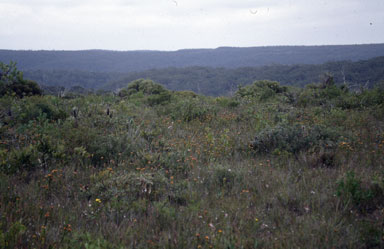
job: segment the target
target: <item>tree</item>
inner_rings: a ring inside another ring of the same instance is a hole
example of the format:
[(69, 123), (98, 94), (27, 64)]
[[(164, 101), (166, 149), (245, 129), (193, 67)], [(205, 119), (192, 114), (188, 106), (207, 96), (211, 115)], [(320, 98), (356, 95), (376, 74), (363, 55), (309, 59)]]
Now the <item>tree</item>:
[(17, 96), (21, 98), (25, 96), (37, 95), (41, 95), (42, 91), (36, 82), (31, 80), (27, 80), (23, 78), (23, 73), (17, 69), (15, 62), (10, 62), (10, 64), (5, 64), (0, 61), (0, 96), (9, 95), (13, 96)]

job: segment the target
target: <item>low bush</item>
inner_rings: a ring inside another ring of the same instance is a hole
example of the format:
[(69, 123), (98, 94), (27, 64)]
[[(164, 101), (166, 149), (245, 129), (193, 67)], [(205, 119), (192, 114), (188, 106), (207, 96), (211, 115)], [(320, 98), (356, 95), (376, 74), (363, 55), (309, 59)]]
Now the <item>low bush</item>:
[(309, 149), (316, 146), (323, 147), (328, 147), (330, 148), (336, 145), (341, 135), (336, 131), (330, 128), (317, 125), (310, 127), (303, 126), (298, 124), (296, 125), (279, 125), (273, 128), (268, 128), (261, 131), (251, 143), (251, 147), (259, 153), (270, 153), (277, 149), (295, 154)]
[(355, 208), (362, 213), (370, 213), (374, 211), (379, 208), (382, 208), (384, 204), (384, 194), (382, 186), (377, 183), (369, 183), (364, 186), (362, 181), (357, 177), (353, 171), (349, 171), (344, 178), (338, 181), (337, 190), (337, 196), (341, 197), (343, 201), (345, 206), (351, 205)]
[(189, 98), (176, 103), (171, 107), (172, 109), (170, 113), (171, 116), (173, 120), (180, 120), (185, 122), (189, 122), (193, 120), (198, 120), (203, 121), (207, 119), (209, 115), (215, 115), (215, 109), (211, 106), (196, 98)]
[(46, 119), (56, 121), (60, 119), (62, 120), (66, 119), (69, 115), (64, 111), (62, 107), (55, 105), (55, 97), (32, 97), (27, 100), (23, 100), (19, 105), (17, 109), (14, 109), (14, 116), (22, 123), (27, 123), (31, 120), (35, 120), (40, 117), (45, 117)]
[(251, 85), (243, 87), (240, 87), (236, 93), (236, 97), (237, 96), (241, 98), (255, 98), (261, 101), (264, 101), (275, 96), (277, 94), (279, 94), (287, 92), (288, 88), (285, 86), (281, 86), (278, 82), (265, 80), (261, 80), (263, 81), (257, 81), (255, 82)]
[(38, 151), (36, 146), (31, 145), (29, 146), (12, 150), (6, 154), (3, 150), (3, 153), (0, 153), (1, 159), (0, 165), (1, 167), (1, 171), (7, 174), (13, 174), (19, 172), (28, 171), (32, 171), (36, 169), (39, 165), (38, 156)]

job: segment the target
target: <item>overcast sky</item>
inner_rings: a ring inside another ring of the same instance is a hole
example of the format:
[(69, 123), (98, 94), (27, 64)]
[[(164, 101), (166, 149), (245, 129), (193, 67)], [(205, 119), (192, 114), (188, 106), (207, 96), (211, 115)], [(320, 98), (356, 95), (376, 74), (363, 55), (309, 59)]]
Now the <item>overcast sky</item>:
[(384, 0), (0, 0), (0, 49), (24, 49), (69, 50), (92, 49), (127, 50), (174, 50), (186, 48), (215, 48), (221, 46), (247, 47), (252, 46), (285, 45), (361, 44), (384, 42)]

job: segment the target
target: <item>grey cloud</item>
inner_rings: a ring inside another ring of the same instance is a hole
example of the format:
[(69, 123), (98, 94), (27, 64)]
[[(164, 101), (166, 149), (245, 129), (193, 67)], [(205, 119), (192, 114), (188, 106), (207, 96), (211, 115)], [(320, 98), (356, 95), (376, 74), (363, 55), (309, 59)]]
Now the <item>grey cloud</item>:
[(384, 42), (384, 21), (382, 17), (384, 10), (384, 1), (374, 0), (364, 1), (356, 0), (239, 0), (92, 0), (2, 0), (0, 4), (0, 22), (3, 26), (0, 30), (0, 48), (49, 49), (64, 49), (102, 48), (122, 50), (135, 49), (174, 49), (195, 47), (238, 46), (313, 44), (368, 43)]

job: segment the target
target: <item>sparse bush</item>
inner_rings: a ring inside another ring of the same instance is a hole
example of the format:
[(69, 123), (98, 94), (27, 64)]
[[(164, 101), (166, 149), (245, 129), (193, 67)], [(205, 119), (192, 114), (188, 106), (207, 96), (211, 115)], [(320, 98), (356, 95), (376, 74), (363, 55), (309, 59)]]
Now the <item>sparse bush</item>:
[(374, 224), (373, 222), (369, 221), (362, 221), (360, 225), (360, 237), (361, 241), (365, 244), (365, 248), (383, 248), (384, 244), (383, 233), (383, 228), (381, 224)]
[(172, 226), (172, 222), (176, 219), (176, 212), (175, 208), (171, 206), (169, 202), (165, 201), (162, 201), (158, 202), (154, 202), (153, 204), (155, 211), (155, 217), (158, 225), (159, 225), (158, 229), (164, 229), (168, 228)]
[(147, 199), (153, 201), (166, 197), (166, 193), (167, 179), (160, 173), (153, 174), (147, 173), (138, 173), (134, 172), (130, 173), (119, 173), (104, 171), (103, 171), (93, 177), (95, 184), (90, 191), (90, 193), (94, 199), (99, 198), (106, 202), (113, 200), (128, 204), (133, 201), (140, 199)]
[(23, 100), (20, 104), (16, 112), (15, 110), (14, 116), (23, 123), (27, 123), (31, 120), (35, 120), (41, 117), (45, 117), (46, 119), (56, 121), (60, 119), (63, 120), (67, 118), (68, 114), (60, 107), (55, 105), (54, 102), (55, 97), (32, 97), (27, 100)]
[(240, 87), (236, 93), (236, 96), (243, 98), (247, 97), (250, 98), (255, 98), (261, 101), (264, 101), (270, 98), (276, 96), (274, 95), (279, 94), (287, 92), (288, 88), (284, 86), (282, 86), (277, 82), (265, 80), (261, 80), (263, 81), (257, 81), (255, 82), (251, 85), (243, 87)]
[(163, 104), (166, 104), (170, 102), (171, 98), (172, 95), (167, 91), (166, 91), (158, 94), (149, 96), (147, 100), (149, 105), (152, 106)]
[(157, 95), (163, 93), (167, 91), (164, 87), (159, 84), (153, 82), (152, 80), (138, 79), (128, 84), (127, 88), (123, 89), (119, 92), (119, 97), (124, 97), (132, 95), (141, 92), (145, 95)]
[[(254, 95), (215, 98), (202, 96), (189, 92), (162, 92), (149, 83), (143, 89), (136, 85), (126, 97), (88, 95), (71, 99), (40, 96), (18, 98), (3, 95), (0, 99), (0, 241), (9, 244), (9, 248), (167, 248), (316, 248), (320, 245), (329, 248), (350, 248), (383, 247), (382, 231), (384, 200), (382, 171), (384, 147), (383, 104), (378, 97), (380, 92), (349, 93), (343, 89), (341, 93), (331, 84), (327, 86), (318, 85), (304, 90), (308, 93), (308, 104), (303, 108), (297, 104), (296, 89), (278, 89), (275, 84), (257, 84), (247, 90), (257, 90)], [(359, 176), (346, 174), (347, 170), (359, 172)], [(11, 232), (13, 225), (18, 222), (23, 225)], [(251, 141), (254, 151), (245, 146)]]
[(95, 236), (91, 234), (88, 232), (81, 233), (79, 232), (75, 232), (72, 236), (68, 237), (70, 236), (65, 237), (61, 244), (61, 248), (64, 249), (109, 249), (122, 248), (124, 247), (119, 247), (109, 242), (100, 236), (100, 237)]
[(174, 121), (175, 120), (179, 120), (187, 122), (189, 122), (193, 120), (198, 120), (203, 121), (207, 119), (210, 114), (213, 115), (215, 114), (214, 109), (210, 106), (201, 101), (201, 100), (193, 98), (194, 99), (186, 99), (179, 102), (178, 102), (176, 106), (173, 106), (173, 109), (170, 114)]
[(227, 193), (229, 193), (235, 185), (240, 179), (239, 178), (239, 174), (233, 169), (227, 166), (221, 165), (216, 165), (212, 167), (212, 171), (211, 176), (206, 180), (208, 180), (206, 184), (211, 188), (213, 189), (217, 187), (217, 186), (224, 190)]
[(128, 84), (127, 88), (122, 89), (119, 93), (119, 97), (131, 97), (140, 98), (140, 95), (143, 99), (145, 97), (147, 102), (151, 107), (156, 105), (169, 103), (171, 99), (171, 93), (161, 85), (154, 82), (150, 80), (139, 79), (132, 82)]
[(363, 187), (362, 181), (356, 177), (354, 171), (350, 171), (346, 174), (345, 178), (338, 181), (337, 191), (337, 195), (343, 199), (345, 205), (349, 205), (352, 204), (352, 206), (358, 209), (362, 213), (370, 213), (379, 208), (383, 206), (384, 202), (384, 195), (382, 187), (376, 183), (369, 183), (369, 186)]
[(321, 126), (307, 127), (300, 125), (279, 125), (273, 128), (267, 128), (259, 133), (251, 144), (251, 147), (258, 152), (263, 153), (269, 153), (277, 149), (295, 154), (299, 153), (300, 151), (304, 151), (316, 146), (325, 147), (331, 147), (336, 145), (340, 136), (341, 136), (337, 131)]
[(38, 166), (39, 165), (38, 158), (38, 151), (36, 147), (36, 146), (29, 145), (29, 146), (13, 150), (7, 155), (3, 154), (1, 160), (2, 158), (1, 167), (1, 171), (7, 174), (13, 174), (18, 172), (27, 171), (31, 171), (35, 170)]
[(238, 106), (239, 106), (240, 103), (236, 100), (232, 98), (224, 97), (218, 97), (217, 96), (216, 101), (220, 106), (225, 107), (234, 108)]

